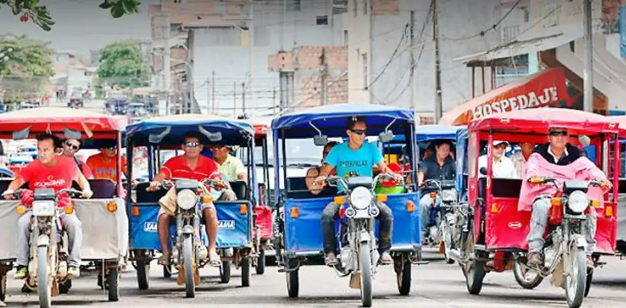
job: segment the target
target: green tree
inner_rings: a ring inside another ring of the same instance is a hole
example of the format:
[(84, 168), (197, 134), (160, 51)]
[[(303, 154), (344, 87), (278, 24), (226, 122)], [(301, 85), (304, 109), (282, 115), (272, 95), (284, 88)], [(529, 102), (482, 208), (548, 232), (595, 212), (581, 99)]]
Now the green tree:
[[(4, 92), (4, 102), (20, 102), (31, 97), (39, 95), (44, 93), (44, 85), (48, 83), (50, 77), (54, 75), (54, 70), (51, 56), (53, 51), (48, 47), (48, 43), (38, 40), (28, 38), (24, 35), (18, 36), (6, 35), (5, 37), (0, 39), (0, 91)], [(14, 38), (8, 39), (9, 36)]]
[(102, 51), (100, 59), (100, 64), (97, 73), (99, 83), (101, 84), (106, 81), (108, 86), (112, 86), (117, 85), (126, 88), (132, 88), (139, 87), (144, 85), (144, 81), (148, 79), (149, 70), (147, 65), (143, 61), (141, 52), (138, 41), (132, 40), (124, 40), (107, 45)]
[[(25, 22), (31, 20), (46, 31), (50, 31), (52, 26), (55, 24), (51, 16), (48, 8), (44, 5), (38, 5), (40, 0), (0, 0), (0, 8), (7, 6), (11, 8), (14, 15), (20, 15), (20, 21)], [(119, 18), (125, 15), (130, 15), (138, 12), (140, 4), (137, 0), (104, 0), (99, 6), (100, 8), (110, 10), (111, 14), (115, 18)]]

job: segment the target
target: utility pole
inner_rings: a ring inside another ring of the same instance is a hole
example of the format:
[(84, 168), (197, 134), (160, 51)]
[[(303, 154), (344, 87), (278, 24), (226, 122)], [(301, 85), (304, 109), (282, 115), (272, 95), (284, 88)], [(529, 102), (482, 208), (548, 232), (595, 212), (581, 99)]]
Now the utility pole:
[(244, 117), (245, 119), (246, 113), (246, 105), (245, 96), (246, 91), (245, 86), (246, 86), (245, 82), (243, 82), (241, 83), (242, 93), (242, 114)]
[(237, 86), (237, 82), (234, 82), (233, 95), (233, 118), (237, 119), (236, 110), (237, 110), (236, 105), (236, 96)]
[(207, 108), (207, 115), (210, 114), (211, 114), (211, 99), (210, 101), (211, 95), (211, 88), (209, 87), (211, 84), (210, 80), (207, 78), (206, 84), (207, 88), (207, 104), (206, 102)]
[[(249, 45), (248, 78), (248, 89), (250, 93), (253, 93), (252, 82), (253, 76), (252, 76), (254, 56), (253, 58), (254, 50), (253, 51), (255, 41), (254, 22), (254, 6), (255, 0), (249, 0), (249, 12), (248, 17), (249, 21), (248, 26), (248, 35)], [(252, 105), (254, 105), (254, 99), (252, 96)], [(245, 114), (245, 103), (244, 105), (244, 116)]]
[(327, 105), (328, 103), (328, 94), (327, 81), (328, 67), (326, 59), (325, 50), (325, 48), (322, 48), (322, 52), (320, 57), (321, 71), (321, 105)]
[(414, 110), (417, 109), (415, 105), (414, 90), (415, 92), (414, 81), (415, 59), (414, 48), (415, 50), (414, 38), (415, 16), (415, 11), (411, 9), (410, 14), (410, 66), (411, 64), (410, 71), (410, 84), (409, 82), (410, 90), (410, 106), (413, 106)]
[(433, 33), (435, 44), (435, 50), (436, 82), (436, 95), (435, 106), (434, 123), (438, 125), (439, 120), (442, 116), (442, 102), (441, 79), (440, 61), (439, 42), (439, 32), (438, 21), (437, 0), (433, 0)]
[(215, 71), (213, 71), (212, 74), (211, 89), (212, 87), (212, 110), (214, 114), (216, 113), (216, 109), (215, 92)]
[(584, 35), (585, 47), (585, 64), (583, 76), (584, 80), (584, 93), (583, 97), (584, 101), (584, 111), (589, 112), (593, 112), (593, 96), (594, 98), (593, 89), (593, 56), (592, 33), (592, 0), (584, 0), (584, 25), (585, 31)]
[(276, 116), (276, 87), (274, 87), (273, 90), (272, 108), (273, 114), (271, 115)]

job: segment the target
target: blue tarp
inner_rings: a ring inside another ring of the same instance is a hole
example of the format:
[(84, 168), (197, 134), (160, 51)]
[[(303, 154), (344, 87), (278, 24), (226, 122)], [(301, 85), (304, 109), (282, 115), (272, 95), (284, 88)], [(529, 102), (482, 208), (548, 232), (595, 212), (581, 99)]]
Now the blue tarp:
[(200, 126), (211, 133), (222, 133), (221, 141), (210, 142), (207, 137), (203, 142), (207, 144), (211, 143), (233, 145), (248, 145), (249, 141), (254, 138), (254, 128), (247, 122), (238, 120), (234, 120), (213, 116), (190, 114), (177, 115), (153, 118), (141, 122), (129, 125), (126, 129), (128, 138), (132, 139), (134, 146), (145, 146), (149, 145), (149, 134), (162, 134), (169, 126), (171, 129), (170, 133), (164, 137), (160, 145), (179, 145), (183, 143), (184, 135), (190, 131), (198, 132)]
[(365, 116), (368, 127), (368, 135), (374, 135), (384, 131), (385, 127), (395, 119), (396, 121), (392, 127), (395, 134), (405, 133), (394, 130), (399, 127), (398, 126), (414, 120), (414, 113), (412, 110), (382, 105), (364, 104), (336, 104), (307, 109), (279, 117), (272, 121), (272, 130), (284, 129), (285, 138), (311, 138), (319, 133), (308, 123), (310, 122), (322, 131), (326, 135), (330, 137), (341, 137), (345, 136), (346, 126), (348, 118), (354, 116)]

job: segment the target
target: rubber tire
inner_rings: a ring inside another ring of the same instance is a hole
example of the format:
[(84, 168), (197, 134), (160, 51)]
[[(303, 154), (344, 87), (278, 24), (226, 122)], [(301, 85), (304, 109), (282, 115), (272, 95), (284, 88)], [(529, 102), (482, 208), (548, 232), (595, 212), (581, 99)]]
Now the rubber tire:
[(266, 261), (265, 250), (261, 249), (259, 253), (258, 260), (257, 259), (256, 274), (258, 275), (262, 275), (265, 273)]
[(299, 269), (290, 272), (286, 272), (286, 277), (288, 296), (291, 298), (297, 298), (299, 295)]
[(183, 263), (185, 276), (185, 280), (186, 298), (194, 298), (195, 296), (194, 268), (193, 263), (193, 250), (192, 239), (191, 235), (186, 235), (183, 241)]
[(481, 291), (483, 285), (483, 281), (485, 276), (485, 263), (481, 261), (473, 261), (467, 265), (466, 272), (466, 284), (468, 292), (473, 295), (478, 295)]
[[(51, 287), (49, 284), (48, 276), (49, 276), (47, 255), (48, 253), (48, 249), (47, 245), (42, 247), (37, 247), (37, 284), (40, 308), (49, 308), (51, 305)], [(42, 281), (41, 277), (46, 277)]]
[(372, 278), (371, 259), (370, 242), (362, 242), (360, 245), (359, 256), (359, 260), (361, 275), (361, 295), (362, 307), (371, 307), (373, 298), (372, 293)]
[(449, 226), (446, 226), (445, 217), (442, 220), (441, 227), (442, 233), (444, 233), (447, 229), (449, 234), (448, 238), (443, 234), (442, 239), (444, 248), (444, 258), (446, 262), (446, 264), (454, 264), (455, 260), (451, 258), (450, 257), (448, 252), (452, 249), (452, 242), (454, 239), (454, 235), (451, 231)]
[(165, 266), (164, 264), (163, 269), (163, 277), (166, 278), (170, 278), (171, 276), (171, 266)]
[(6, 300), (7, 290), (7, 276), (6, 271), (4, 274), (0, 274), (0, 299), (1, 301), (5, 301)]
[(405, 261), (402, 270), (398, 273), (396, 273), (397, 279), (398, 290), (400, 294), (404, 296), (409, 295), (411, 287), (411, 272), (412, 274), (411, 267), (412, 263), (409, 261)]
[(59, 283), (58, 288), (59, 286), (59, 293), (62, 294), (68, 294), (72, 286), (72, 281), (68, 279), (62, 283)]
[(240, 264), (241, 270), (241, 283), (242, 287), (249, 287), (250, 285), (251, 271), (250, 259), (246, 257), (242, 259)]
[(515, 260), (517, 261), (514, 261), (514, 276), (518, 284), (525, 289), (533, 289), (540, 285), (542, 283), (543, 279), (540, 275), (537, 275), (535, 279), (530, 282), (525, 281), (523, 277), (519, 276), (518, 271), (518, 269), (521, 270), (521, 265), (518, 265), (520, 261)]
[(110, 268), (107, 275), (108, 293), (108, 301), (113, 302), (117, 302), (119, 299), (119, 282), (120, 278), (119, 276), (119, 272), (117, 268)]
[(144, 261), (137, 261), (137, 269), (136, 267), (138, 286), (139, 290), (148, 290), (149, 288), (149, 270), (150, 266), (148, 262)]
[(229, 282), (231, 278), (231, 261), (222, 261), (222, 265), (220, 267), (220, 282), (223, 283), (229, 283)]
[(578, 248), (572, 252), (574, 252), (572, 260), (574, 261), (572, 265), (573, 272), (577, 270), (578, 274), (575, 278), (577, 286), (571, 295), (568, 281), (572, 275), (568, 276), (565, 281), (566, 285), (565, 290), (568, 307), (573, 308), (577, 308), (581, 306), (583, 301), (586, 286), (587, 276), (586, 255), (583, 248)]
[(586, 284), (584, 285), (586, 286), (585, 290), (584, 297), (587, 297), (590, 291), (591, 284), (593, 279), (593, 269), (588, 269), (587, 272)]

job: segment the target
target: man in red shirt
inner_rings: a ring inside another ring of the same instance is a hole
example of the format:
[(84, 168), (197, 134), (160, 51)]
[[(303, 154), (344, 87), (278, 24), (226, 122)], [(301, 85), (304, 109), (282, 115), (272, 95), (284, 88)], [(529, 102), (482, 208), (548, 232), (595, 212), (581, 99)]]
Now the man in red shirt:
[[(76, 181), (82, 189), (83, 197), (88, 198), (93, 195), (88, 181), (81, 172), (73, 159), (62, 155), (59, 150), (62, 146), (59, 138), (50, 134), (44, 134), (37, 137), (37, 147), (39, 158), (31, 162), (25, 167), (17, 178), (10, 183), (7, 189), (3, 194), (7, 200), (13, 198), (12, 193), (25, 183), (29, 183), (29, 190), (41, 188), (52, 188), (57, 192), (63, 189), (68, 189), (72, 187), (72, 182)], [(82, 224), (75, 214), (68, 215), (63, 213), (60, 217), (68, 234), (69, 242), (68, 275), (75, 278), (80, 276), (79, 266), (81, 261), (80, 254), (80, 249), (82, 245)], [(15, 274), (15, 279), (24, 279), (28, 274), (28, 264), (30, 257), (30, 251), (29, 244), (31, 232), (30, 227), (32, 212), (28, 212), (19, 218), (17, 225), (17, 244), (18, 248), (17, 259), (17, 270)], [(58, 198), (57, 207), (63, 207), (71, 202), (69, 196)], [(33, 204), (31, 199), (30, 204), (23, 204), (29, 206)], [(27, 203), (24, 197), (22, 203)]]
[[(211, 159), (200, 154), (204, 146), (200, 143), (201, 137), (197, 132), (188, 132), (185, 136), (182, 147), (184, 154), (171, 158), (166, 162), (150, 184), (150, 189), (154, 190), (158, 188), (163, 180), (180, 178), (185, 179), (191, 179), (200, 181), (209, 178), (221, 181), (222, 179), (216, 163)], [(172, 188), (165, 197), (159, 201), (161, 208), (158, 215), (158, 222), (157, 229), (162, 247), (163, 251), (163, 255), (159, 263), (165, 265), (169, 264), (170, 260), (169, 242), (170, 236), (169, 231), (170, 221), (174, 214), (170, 211), (166, 212), (165, 208), (175, 207), (175, 188)], [(211, 266), (220, 266), (220, 260), (216, 250), (217, 227), (218, 223), (216, 212), (214, 207), (203, 204), (202, 213), (205, 220), (206, 229), (209, 239), (209, 245), (208, 249)], [(233, 190), (227, 189), (221, 196), (219, 200), (226, 201), (236, 201), (237, 198)], [(222, 183), (221, 188), (227, 188), (226, 184)]]

